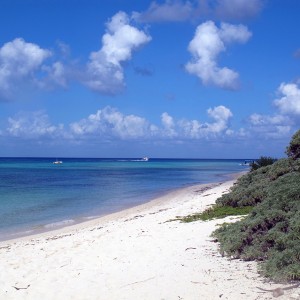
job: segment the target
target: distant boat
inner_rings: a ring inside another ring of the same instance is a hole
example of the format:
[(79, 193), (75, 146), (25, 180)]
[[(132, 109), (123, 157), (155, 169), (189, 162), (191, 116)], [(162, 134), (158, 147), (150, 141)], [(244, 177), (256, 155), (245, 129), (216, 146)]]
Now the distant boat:
[(148, 157), (144, 157), (143, 156), (142, 161), (148, 161), (150, 159)]
[(254, 161), (246, 160), (245, 159), (244, 163), (239, 164), (245, 166), (250, 166), (253, 162)]
[(54, 164), (62, 164), (64, 162), (57, 160), (52, 163)]

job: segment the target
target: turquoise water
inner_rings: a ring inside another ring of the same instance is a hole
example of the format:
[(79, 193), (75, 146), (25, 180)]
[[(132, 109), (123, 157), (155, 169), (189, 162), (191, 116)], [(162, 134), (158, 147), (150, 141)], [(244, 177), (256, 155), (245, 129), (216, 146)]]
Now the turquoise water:
[(173, 189), (195, 184), (222, 181), (229, 174), (247, 170), (247, 167), (241, 165), (245, 160), (217, 160), (151, 159), (147, 162), (136, 159), (62, 159), (64, 164), (56, 165), (52, 163), (55, 159), (47, 158), (0, 158), (0, 239), (5, 239), (20, 235), (30, 234), (38, 231), (47, 230), (114, 212), (146, 202), (159, 195)]

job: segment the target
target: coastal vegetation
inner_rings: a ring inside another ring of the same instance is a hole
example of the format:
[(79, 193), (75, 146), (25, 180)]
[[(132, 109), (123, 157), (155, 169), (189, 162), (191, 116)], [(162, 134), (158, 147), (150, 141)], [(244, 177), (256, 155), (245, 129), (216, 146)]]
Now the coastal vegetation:
[(251, 171), (257, 170), (258, 168), (273, 164), (276, 160), (275, 158), (262, 156), (263, 157), (261, 157), (257, 160), (251, 163)]
[(215, 231), (213, 235), (220, 242), (220, 251), (225, 255), (235, 258), (260, 261), (260, 269), (262, 274), (275, 280), (300, 280), (300, 129), (293, 137), (286, 151), (288, 157), (274, 161), (270, 164), (252, 170), (248, 173), (237, 180), (236, 184), (232, 187), (230, 193), (224, 195), (218, 199), (216, 205), (213, 209), (219, 209), (223, 207), (231, 207), (234, 209), (239, 209), (245, 207), (252, 207), (248, 215), (237, 222), (233, 223), (226, 223)]
[(253, 207), (251, 206), (238, 207), (224, 206), (214, 205), (203, 212), (190, 215), (182, 217), (178, 217), (179, 220), (185, 223), (187, 223), (199, 220), (205, 221), (217, 218), (223, 218), (229, 216), (237, 216), (246, 215), (251, 211)]

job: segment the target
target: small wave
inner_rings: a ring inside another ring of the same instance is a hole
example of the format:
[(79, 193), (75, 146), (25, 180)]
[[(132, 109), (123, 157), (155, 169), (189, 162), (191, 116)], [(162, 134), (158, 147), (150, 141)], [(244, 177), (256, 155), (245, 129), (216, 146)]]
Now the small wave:
[(83, 220), (88, 220), (95, 219), (101, 217), (98, 215), (94, 216), (83, 217)]
[(9, 236), (17, 236), (28, 235), (34, 232), (34, 230), (29, 230), (25, 231), (19, 232), (10, 233)]
[(69, 220), (65, 220), (57, 222), (52, 223), (45, 225), (44, 224), (44, 228), (54, 228), (64, 226), (71, 224), (72, 224), (76, 221), (71, 219)]

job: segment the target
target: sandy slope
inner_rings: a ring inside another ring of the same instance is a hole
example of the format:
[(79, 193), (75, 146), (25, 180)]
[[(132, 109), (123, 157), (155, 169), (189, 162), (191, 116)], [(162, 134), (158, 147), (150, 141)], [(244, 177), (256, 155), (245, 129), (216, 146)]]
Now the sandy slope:
[[(200, 221), (186, 224), (177, 221), (166, 222), (178, 216), (184, 216), (204, 209), (211, 204), (232, 185), (233, 180), (222, 184), (215, 184), (209, 188), (202, 186), (190, 187), (173, 192), (147, 204), (103, 218), (55, 232), (49, 232), (39, 236), (23, 238), (16, 241), (9, 241), (0, 243), (0, 299), (109, 299), (177, 299), (273, 299), (272, 292), (265, 292), (256, 288), (273, 289), (283, 286), (265, 282), (256, 272), (256, 264), (221, 257), (217, 250), (218, 245), (211, 240), (210, 235), (217, 223), (221, 223), (225, 220), (204, 222)], [(299, 299), (300, 289), (286, 290), (280, 299)]]

